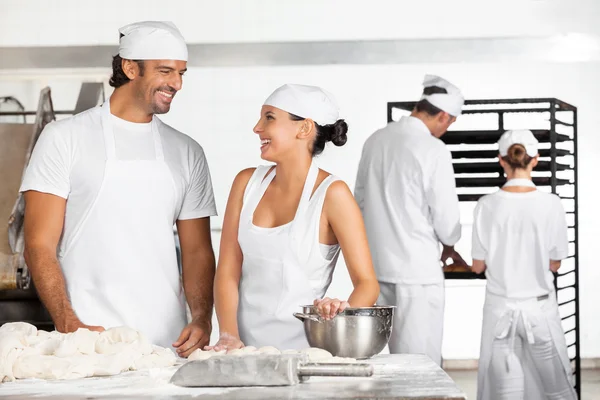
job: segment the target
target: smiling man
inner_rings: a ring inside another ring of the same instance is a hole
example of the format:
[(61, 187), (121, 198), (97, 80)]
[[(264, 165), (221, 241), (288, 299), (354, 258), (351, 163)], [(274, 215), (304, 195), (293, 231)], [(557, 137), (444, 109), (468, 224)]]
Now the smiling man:
[[(115, 89), (109, 100), (101, 106), (46, 126), (36, 145), (21, 188), (25, 195), (25, 256), (40, 297), (52, 316), (56, 329), (62, 332), (72, 332), (80, 328), (99, 330), (117, 326), (127, 326), (141, 331), (155, 344), (175, 347), (184, 358), (197, 348), (208, 344), (211, 328), (215, 264), (210, 235), (210, 216), (216, 215), (210, 174), (202, 148), (192, 139), (162, 122), (156, 115), (167, 113), (176, 94), (181, 88), (187, 62), (187, 47), (181, 34), (172, 23), (151, 21), (131, 24), (120, 29), (119, 54), (113, 58), (113, 73), (110, 83)], [(173, 233), (173, 224), (177, 225), (182, 251), (182, 280), (178, 268)], [(185, 301), (191, 306), (192, 322), (187, 323)]]

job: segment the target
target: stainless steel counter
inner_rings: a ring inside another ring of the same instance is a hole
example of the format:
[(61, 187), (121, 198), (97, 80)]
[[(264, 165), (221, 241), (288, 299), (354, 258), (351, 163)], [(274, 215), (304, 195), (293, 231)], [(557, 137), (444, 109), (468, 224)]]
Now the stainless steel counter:
[(36, 398), (65, 399), (115, 398), (126, 399), (140, 398), (181, 399), (238, 399), (253, 400), (284, 399), (405, 399), (436, 400), (440, 399), (465, 400), (466, 396), (445, 372), (426, 356), (420, 355), (379, 355), (367, 361), (374, 365), (375, 373), (372, 378), (345, 378), (311, 377), (308, 381), (295, 386), (279, 387), (223, 388), (184, 388), (168, 384), (169, 380), (176, 369), (175, 367), (126, 373), (113, 377), (49, 382), (37, 380), (25, 380), (9, 383), (0, 384), (0, 397), (11, 400)]

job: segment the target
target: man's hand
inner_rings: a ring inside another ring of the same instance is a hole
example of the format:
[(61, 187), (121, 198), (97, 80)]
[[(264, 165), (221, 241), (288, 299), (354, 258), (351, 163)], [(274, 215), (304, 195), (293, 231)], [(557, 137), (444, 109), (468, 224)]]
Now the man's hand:
[(210, 350), (219, 351), (223, 350), (230, 351), (235, 349), (239, 349), (244, 347), (244, 343), (236, 336), (232, 335), (228, 333), (221, 333), (219, 340), (214, 346), (206, 346), (203, 350)]
[(105, 328), (101, 326), (92, 326), (83, 324), (77, 317), (73, 316), (68, 318), (61, 322), (56, 324), (56, 330), (62, 333), (69, 333), (77, 331), (80, 328), (87, 329), (93, 331), (104, 332)]
[[(468, 264), (464, 260), (458, 252), (454, 248), (454, 246), (449, 246), (443, 245), (443, 249), (441, 257), (441, 261), (444, 268), (452, 267), (457, 268), (455, 267), (469, 268)], [(448, 259), (452, 259), (452, 264), (447, 264)]]
[(186, 358), (194, 351), (199, 348), (204, 348), (209, 343), (212, 327), (211, 322), (200, 318), (195, 318), (183, 329), (177, 341), (173, 344), (179, 356)]

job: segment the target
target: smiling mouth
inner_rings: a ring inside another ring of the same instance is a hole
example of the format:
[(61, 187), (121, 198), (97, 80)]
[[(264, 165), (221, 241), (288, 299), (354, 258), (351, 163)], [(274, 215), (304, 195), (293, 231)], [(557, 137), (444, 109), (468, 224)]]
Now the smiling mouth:
[(272, 142), (271, 141), (270, 139), (269, 139), (261, 139), (261, 146), (264, 146)]
[(164, 98), (167, 100), (171, 101), (175, 93), (171, 93), (160, 90), (156, 91)]

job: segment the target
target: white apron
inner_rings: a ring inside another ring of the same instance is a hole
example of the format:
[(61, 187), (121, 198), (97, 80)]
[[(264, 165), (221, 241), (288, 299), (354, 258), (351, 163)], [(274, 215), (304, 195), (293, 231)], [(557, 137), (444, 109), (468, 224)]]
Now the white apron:
[(254, 212), (257, 206), (275, 175), (275, 169), (264, 179), (271, 168), (267, 166), (258, 167), (247, 186), (239, 224), (238, 240), (243, 254), (242, 273), (239, 286), (238, 327), (241, 340), (245, 345), (262, 346), (274, 346), (282, 350), (289, 349), (302, 349), (309, 346), (305, 336), (302, 322), (293, 317), (293, 313), (301, 311), (300, 306), (312, 304), (315, 298), (322, 298), (331, 282), (333, 271), (339, 252), (339, 245), (331, 246), (332, 259), (327, 259), (321, 254), (319, 242), (319, 226), (322, 207), (327, 189), (337, 178), (330, 176), (321, 183), (311, 198), (311, 194), (318, 175), (318, 168), (313, 163), (309, 170), (296, 214), (293, 222), (274, 228), (263, 228), (255, 226), (252, 221)]
[[(560, 399), (576, 399), (572, 372), (554, 288), (550, 288), (549, 295), (526, 299), (516, 299), (503, 297), (487, 292), (484, 308), (478, 375), (477, 400), (496, 400), (502, 398), (516, 398), (510, 393), (498, 394), (493, 392), (497, 377), (490, 373), (491, 362), (501, 362), (501, 368), (506, 368), (507, 375), (517, 372), (515, 387), (524, 386), (523, 400), (544, 400), (548, 398), (544, 393), (549, 381), (563, 390), (563, 393), (555, 398)], [(544, 359), (534, 359), (535, 355), (525, 349), (536, 344), (547, 343), (544, 356), (553, 349), (559, 356), (551, 362)], [(494, 344), (497, 340), (508, 344), (508, 354), (497, 355), (503, 359), (493, 361)], [(507, 182), (504, 186), (535, 186), (530, 180), (516, 179)], [(523, 341), (523, 346), (515, 345), (518, 341)], [(539, 365), (544, 365), (544, 371), (539, 371)], [(550, 379), (553, 373), (556, 379)]]
[(156, 160), (117, 160), (110, 111), (110, 99), (102, 107), (102, 125), (107, 157), (103, 180), (96, 199), (76, 230), (73, 241), (59, 257), (66, 281), (68, 291), (75, 313), (84, 324), (99, 325), (106, 327), (126, 326), (139, 330), (155, 344), (170, 348), (186, 324), (185, 302), (177, 264), (173, 232), (176, 209), (175, 185), (169, 169), (164, 159), (157, 118), (151, 123)]

